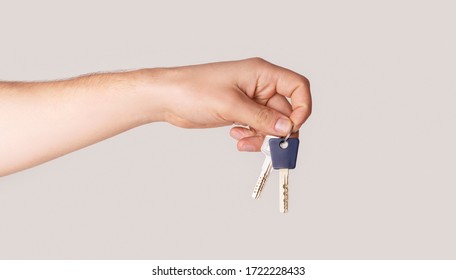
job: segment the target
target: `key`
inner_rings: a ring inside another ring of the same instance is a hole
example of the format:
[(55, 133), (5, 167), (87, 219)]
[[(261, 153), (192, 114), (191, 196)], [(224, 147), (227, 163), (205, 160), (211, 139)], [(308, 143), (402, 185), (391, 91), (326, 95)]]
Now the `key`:
[(270, 151), (272, 164), (274, 169), (279, 170), (279, 209), (281, 213), (288, 213), (289, 191), (289, 186), (288, 181), (289, 173), (289, 169), (294, 169), (296, 165), (299, 143), (299, 138), (291, 138), (287, 139), (283, 138), (273, 138), (269, 140)]
[(259, 199), (264, 186), (268, 178), (272, 168), (272, 163), (270, 155), (266, 155), (265, 159), (262, 166), (261, 172), (254, 189), (252, 194), (252, 198)]
[(276, 137), (274, 136), (266, 136), (262, 145), (261, 150), (264, 155), (265, 155), (265, 159), (262, 166), (260, 175), (258, 179), (252, 194), (252, 198), (259, 199), (264, 186), (265, 185), (268, 178), (272, 169), (272, 163), (270, 154), (269, 143), (269, 139)]

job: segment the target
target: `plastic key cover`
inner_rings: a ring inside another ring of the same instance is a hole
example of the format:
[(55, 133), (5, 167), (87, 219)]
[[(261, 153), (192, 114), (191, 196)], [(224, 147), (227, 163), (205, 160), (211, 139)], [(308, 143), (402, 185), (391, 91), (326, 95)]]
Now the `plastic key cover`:
[(274, 138), (269, 140), (270, 149), (273, 169), (294, 169), (296, 165), (298, 151), (299, 143), (299, 138), (290, 138), (287, 140), (288, 146), (285, 148), (283, 148), (279, 145), (286, 139), (282, 138)]

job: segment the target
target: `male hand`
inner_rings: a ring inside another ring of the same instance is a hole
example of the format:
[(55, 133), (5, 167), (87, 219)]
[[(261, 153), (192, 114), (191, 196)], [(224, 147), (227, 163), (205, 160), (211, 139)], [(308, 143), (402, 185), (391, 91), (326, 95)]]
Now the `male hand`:
[[(164, 107), (164, 120), (179, 127), (192, 128), (204, 128), (239, 124), (248, 125), (250, 128), (240, 127), (231, 128), (230, 135), (238, 141), (238, 149), (242, 151), (259, 151), (265, 135), (287, 136), (290, 132), (295, 134), (311, 113), (311, 99), (309, 81), (304, 77), (287, 69), (274, 65), (260, 58), (254, 58), (240, 61), (213, 63), (200, 65), (163, 69), (157, 82), (161, 85), (163, 93), (160, 97)], [(291, 99), (291, 105), (288, 101), (287, 97)]]

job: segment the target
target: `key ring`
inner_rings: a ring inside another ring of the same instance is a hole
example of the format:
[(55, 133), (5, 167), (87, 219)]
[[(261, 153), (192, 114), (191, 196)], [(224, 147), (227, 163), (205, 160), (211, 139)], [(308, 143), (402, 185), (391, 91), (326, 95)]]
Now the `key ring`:
[(286, 149), (288, 147), (288, 143), (287, 141), (291, 135), (292, 131), (292, 128), (290, 131), (284, 139), (280, 144), (280, 146), (282, 149)]
[(284, 142), (288, 142), (287, 141), (291, 135), (292, 133), (293, 128), (292, 127), (289, 133), (288, 133), (284, 140)]

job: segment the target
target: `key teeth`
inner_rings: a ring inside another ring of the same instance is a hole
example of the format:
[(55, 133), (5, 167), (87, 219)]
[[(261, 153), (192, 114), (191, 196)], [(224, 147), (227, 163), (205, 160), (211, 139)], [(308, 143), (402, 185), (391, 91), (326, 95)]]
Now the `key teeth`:
[(287, 184), (283, 186), (283, 205), (284, 205), (283, 209), (283, 213), (287, 213), (288, 211), (288, 186)]
[(279, 191), (280, 197), (280, 212), (283, 213), (287, 213), (288, 211), (288, 197), (289, 193), (288, 176), (288, 169), (280, 169), (280, 175), (281, 179), (280, 192)]
[[(282, 194), (283, 199), (282, 200), (280, 212), (283, 213), (287, 213), (288, 211), (288, 187), (289, 186), (285, 185), (281, 188), (283, 189)], [(283, 209), (282, 207), (283, 204)]]
[(252, 192), (252, 197), (255, 199), (259, 199), (264, 185), (266, 180), (266, 177), (264, 176), (262, 176), (260, 181), (259, 179), (258, 181), (253, 193)]
[(260, 176), (258, 179), (252, 194), (253, 199), (259, 199), (267, 180), (272, 169), (272, 164), (268, 155), (263, 163), (261, 171)]

